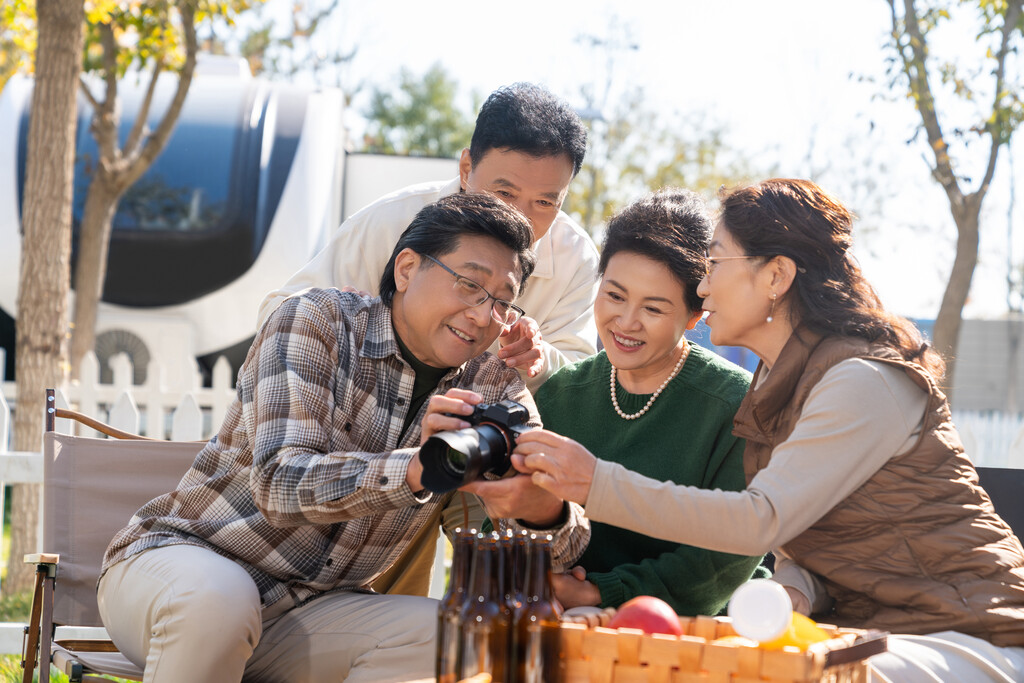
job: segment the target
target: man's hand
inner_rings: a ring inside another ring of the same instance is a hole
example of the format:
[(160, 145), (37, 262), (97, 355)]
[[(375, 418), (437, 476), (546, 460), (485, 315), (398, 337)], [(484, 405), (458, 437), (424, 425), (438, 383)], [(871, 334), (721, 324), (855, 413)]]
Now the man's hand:
[(600, 606), (601, 599), (600, 590), (592, 583), (586, 580), (586, 572), (581, 566), (573, 567), (570, 572), (552, 575), (552, 583), (556, 597), (565, 609), (581, 606)]
[(472, 414), (474, 406), (482, 401), (482, 396), (475, 392), (463, 389), (453, 388), (444, 394), (432, 396), (427, 405), (427, 410), (421, 423), (421, 445), (438, 432), (464, 429), (472, 426), (467, 421), (455, 416)]
[(519, 435), (512, 461), (514, 466), (519, 472), (531, 475), (533, 483), (561, 499), (586, 504), (598, 459), (578, 442), (547, 430), (535, 429)]
[(528, 526), (539, 529), (553, 528), (561, 519), (564, 506), (563, 501), (533, 484), (530, 477), (522, 474), (495, 480), (478, 480), (465, 485), (459, 489), (480, 496), (490, 519), (507, 518), (519, 519)]
[[(473, 412), (473, 406), (481, 402), (482, 396), (472, 391), (454, 388), (442, 395), (432, 396), (428, 403), (426, 413), (421, 423), (421, 445), (437, 432), (464, 429), (470, 427), (470, 423), (458, 417), (452, 417), (452, 415), (467, 415)], [(421, 481), (423, 469), (418, 452), (417, 456), (412, 459), (407, 470), (406, 481), (412, 491), (419, 491), (423, 489)]]
[(354, 287), (346, 285), (340, 288), (341, 292), (355, 293), (364, 298), (371, 298), (373, 295), (366, 291), (358, 289)]
[(536, 377), (544, 369), (544, 358), (542, 348), (542, 336), (537, 321), (524, 315), (515, 325), (508, 329), (503, 330), (499, 337), (499, 347), (498, 357), (504, 361), (508, 367), (521, 368), (525, 369), (529, 377)]

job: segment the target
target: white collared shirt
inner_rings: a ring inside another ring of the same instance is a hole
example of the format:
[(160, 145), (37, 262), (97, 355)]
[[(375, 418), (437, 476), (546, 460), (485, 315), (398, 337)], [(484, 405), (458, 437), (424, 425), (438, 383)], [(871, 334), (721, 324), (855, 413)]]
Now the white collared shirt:
[[(592, 308), (598, 284), (598, 252), (590, 236), (561, 210), (547, 233), (533, 245), (537, 256), (536, 267), (516, 303), (539, 324), (543, 340), (544, 368), (538, 377), (525, 379), (531, 391), (537, 389), (549, 375), (562, 366), (595, 353), (597, 337)], [(459, 192), (460, 182), (456, 180), (413, 185), (383, 197), (355, 213), (337, 229), (327, 246), (280, 288), (267, 294), (259, 310), (260, 326), (284, 298), (311, 287), (351, 287), (377, 295), (382, 273), (400, 236), (421, 208), (441, 198)], [(490, 350), (497, 353), (497, 340)]]

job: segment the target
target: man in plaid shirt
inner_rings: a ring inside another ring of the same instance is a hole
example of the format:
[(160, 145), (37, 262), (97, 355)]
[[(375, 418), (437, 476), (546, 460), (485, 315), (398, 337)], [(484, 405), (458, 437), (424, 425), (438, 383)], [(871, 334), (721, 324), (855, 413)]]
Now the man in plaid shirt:
[(287, 299), (262, 327), (239, 374), (236, 398), (219, 433), (207, 444), (175, 490), (146, 504), (114, 538), (106, 553), (98, 589), (99, 606), (107, 630), (122, 652), (145, 670), (145, 681), (401, 681), (433, 674), (437, 601), (419, 597), (376, 594), (363, 589), (395, 560), (440, 507), (448, 531), (465, 518), (478, 524), (487, 513), (500, 529), (524, 527), (555, 535), (555, 562), (561, 567), (573, 566), (589, 539), (589, 527), (580, 508), (546, 494), (523, 475), (469, 484), (463, 490), (477, 495), (438, 495), (422, 490), (418, 446), (435, 432), (469, 426), (462, 418), (479, 401), (516, 400), (529, 408), (532, 426), (540, 425), (534, 403), (517, 372), (486, 352), (501, 330), (523, 314), (513, 303), (534, 267), (531, 226), (521, 214), (487, 195), (465, 193), (448, 196), (420, 211), (396, 245), (376, 299), (333, 289), (311, 289)]

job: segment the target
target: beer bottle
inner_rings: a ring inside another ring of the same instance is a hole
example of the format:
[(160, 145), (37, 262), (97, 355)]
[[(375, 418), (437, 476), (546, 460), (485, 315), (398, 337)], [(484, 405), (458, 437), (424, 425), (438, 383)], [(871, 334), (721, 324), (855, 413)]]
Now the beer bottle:
[[(517, 619), (525, 604), (525, 594), (526, 558), (529, 540), (529, 532), (525, 530), (516, 533), (509, 529), (506, 533), (506, 600), (509, 606), (512, 624), (515, 624)], [(509, 651), (510, 655), (509, 664), (513, 672), (516, 666), (515, 655), (519, 649), (516, 639), (516, 632), (513, 627), (510, 631)]]
[(504, 568), (505, 578), (503, 589), (505, 600), (508, 606), (513, 622), (517, 613), (523, 605), (524, 597), (519, 580), (519, 574), (526, 569), (519, 565), (516, 545), (518, 540), (515, 533), (511, 529), (507, 529), (502, 539), (501, 549)]
[(516, 678), (517, 683), (553, 683), (563, 680), (559, 658), (559, 624), (561, 609), (554, 596), (551, 578), (551, 550), (552, 538), (549, 534), (541, 538), (531, 535), (526, 576), (525, 603), (514, 626), (517, 646), (515, 657), (517, 663)]
[(504, 597), (504, 568), (501, 561), (500, 540), (497, 533), (477, 535), (471, 573), (470, 588), (461, 613), (460, 636), (460, 679), (469, 678), (480, 673), (489, 673), (494, 683), (510, 683), (512, 679), (508, 664), (508, 653), (511, 624), (510, 612)]
[(513, 546), (512, 567), (513, 577), (512, 581), (513, 593), (517, 605), (517, 612), (525, 602), (525, 590), (529, 544), (531, 534), (526, 530), (521, 530), (513, 536)]
[(459, 677), (458, 659), (459, 655), (459, 622), (461, 610), (467, 594), (476, 533), (476, 529), (464, 529), (460, 527), (455, 529), (453, 536), (453, 557), (447, 589), (439, 604), (438, 613), (437, 652), (435, 674), (439, 683), (454, 683)]

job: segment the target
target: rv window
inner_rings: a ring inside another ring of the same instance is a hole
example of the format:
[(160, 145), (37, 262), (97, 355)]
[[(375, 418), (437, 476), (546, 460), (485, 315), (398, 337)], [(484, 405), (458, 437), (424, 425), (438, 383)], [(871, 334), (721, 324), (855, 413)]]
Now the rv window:
[[(194, 233), (216, 230), (223, 220), (230, 189), (237, 136), (238, 112), (231, 106), (223, 106), (225, 101), (191, 96), (167, 146), (147, 172), (121, 198), (112, 229), (119, 231), (159, 231)], [(89, 183), (96, 166), (97, 145), (88, 128), (91, 111), (87, 107), (81, 113), (77, 144), (74, 215), (76, 225), (81, 222)], [(133, 113), (138, 109), (134, 90), (124, 92), (124, 111)], [(134, 122), (127, 118), (121, 122), (120, 132), (122, 144)], [(154, 110), (163, 112), (163, 102), (157, 102)]]

